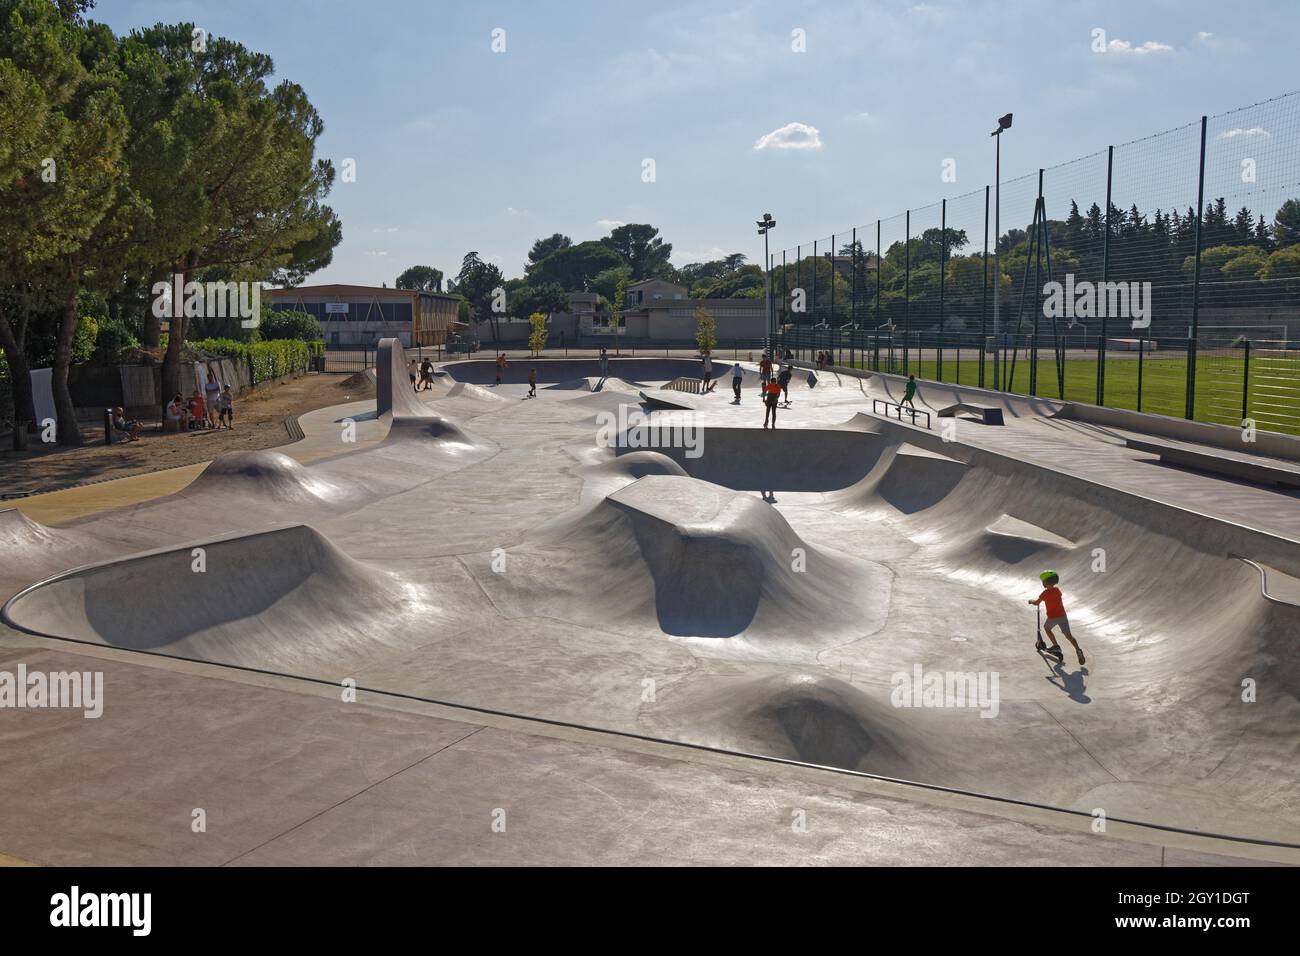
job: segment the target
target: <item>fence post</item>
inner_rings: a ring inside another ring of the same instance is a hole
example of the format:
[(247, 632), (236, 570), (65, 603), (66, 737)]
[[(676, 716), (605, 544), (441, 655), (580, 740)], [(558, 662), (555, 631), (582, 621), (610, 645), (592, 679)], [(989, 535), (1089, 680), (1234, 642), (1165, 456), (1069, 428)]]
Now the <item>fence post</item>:
[(1244, 344), (1244, 352), (1243, 379), (1242, 386), (1243, 390), (1242, 395), (1242, 427), (1245, 427), (1245, 422), (1248, 418), (1249, 382), (1250, 355), (1251, 347), (1250, 341), (1247, 339)]
[(906, 210), (905, 219), (905, 317), (904, 328), (904, 374), (910, 374), (910, 356), (908, 334), (910, 330), (910, 210)]
[(990, 187), (986, 185), (985, 194), (983, 264), (983, 272), (981, 302), (980, 346), (978, 362), (978, 387), (985, 388), (985, 355), (987, 339), (987, 303), (988, 281), (988, 226)]
[(943, 344), (944, 319), (945, 311), (945, 281), (947, 248), (946, 235), (946, 197), (941, 202), (941, 251), (940, 274), (939, 315), (938, 331), (939, 335), (939, 345), (937, 355), (937, 379), (942, 382)]
[(1143, 381), (1144, 361), (1146, 349), (1146, 338), (1140, 335), (1138, 341), (1139, 349), (1137, 391), (1137, 411), (1141, 413), (1143, 402)]
[(1195, 257), (1192, 300), (1192, 316), (1188, 346), (1186, 381), (1186, 398), (1185, 417), (1189, 420), (1194, 419), (1194, 407), (1196, 380), (1197, 343), (1199, 332), (1199, 292), (1201, 264), (1206, 141), (1207, 117), (1202, 115), (1201, 121), (1198, 184), (1197, 220), (1195, 232)]
[[(1103, 283), (1108, 282), (1110, 234), (1110, 211), (1112, 203), (1113, 163), (1114, 146), (1108, 146), (1106, 199), (1106, 206), (1104, 214), (1103, 258), (1101, 279)], [(1105, 403), (1105, 341), (1107, 334), (1108, 310), (1104, 310), (1101, 322), (1101, 341), (1099, 347), (1099, 361), (1097, 375), (1097, 385), (1096, 404), (1103, 407)]]
[[(832, 233), (830, 244), (830, 299), (828, 325), (828, 329), (834, 329), (836, 321), (835, 312), (835, 235)], [(840, 338), (836, 331), (833, 349), (834, 364), (838, 365)]]
[[(818, 260), (817, 241), (815, 240), (813, 244), (812, 258), (811, 301), (811, 312), (813, 320), (812, 325), (815, 327), (817, 323), (817, 302), (816, 298), (817, 282), (817, 272)], [(814, 345), (817, 337), (813, 335)]]
[(857, 299), (858, 293), (857, 289), (858, 269), (858, 247), (856, 237), (856, 227), (853, 227), (851, 237), (851, 262), (852, 274), (850, 320), (850, 367), (855, 367), (855, 338), (857, 330)]

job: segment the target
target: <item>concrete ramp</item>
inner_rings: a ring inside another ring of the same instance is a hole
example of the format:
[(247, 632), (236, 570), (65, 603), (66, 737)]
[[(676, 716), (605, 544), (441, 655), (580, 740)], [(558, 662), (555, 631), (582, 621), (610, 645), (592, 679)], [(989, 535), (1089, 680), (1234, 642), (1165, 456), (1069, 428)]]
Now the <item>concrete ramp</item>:
[(357, 498), (356, 489), (312, 471), (285, 454), (269, 450), (227, 452), (212, 461), (190, 485), (178, 493), (178, 497), (194, 498), (206, 503), (220, 499), (234, 506), (235, 502), (268, 501), (309, 507), (338, 505)]
[(840, 496), (838, 500), (842, 505), (870, 507), (882, 502), (905, 514), (913, 514), (934, 507), (950, 495), (967, 474), (967, 464), (952, 457), (905, 442), (892, 445), (879, 456), (877, 464), (863, 480)]
[(886, 444), (877, 431), (881, 424), (869, 416), (856, 415), (849, 422), (824, 428), (774, 429), (704, 426), (697, 429), (699, 456), (693, 457), (685, 447), (665, 447), (656, 449), (675, 461), (692, 477), (737, 490), (752, 491), (824, 492), (847, 488), (863, 479), (876, 463)]
[[(395, 644), (390, 637), (427, 630), (426, 607), (419, 588), (387, 572), (348, 557), (310, 526), (296, 525), (262, 532), (201, 541), (80, 568), (23, 591), (4, 608), (8, 620), (20, 627), (39, 633), (130, 649), (161, 650), (176, 656), (264, 668), (339, 665)], [(194, 548), (202, 548), (203, 571), (196, 571)]]

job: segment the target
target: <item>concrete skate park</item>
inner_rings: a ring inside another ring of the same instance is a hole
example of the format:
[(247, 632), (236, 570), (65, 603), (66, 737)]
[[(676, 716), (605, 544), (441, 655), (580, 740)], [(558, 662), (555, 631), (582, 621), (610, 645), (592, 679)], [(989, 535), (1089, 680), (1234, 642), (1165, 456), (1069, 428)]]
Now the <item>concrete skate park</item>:
[[(280, 449), (218, 457), (178, 490), (102, 508), (42, 495), (0, 514), (0, 594), (4, 599), (0, 670), (104, 671), (104, 716), (92, 720), (70, 710), (7, 711), (0, 767), (0, 853), (17, 862), (116, 864), (1185, 864), (1300, 861), (1300, 502), (1291, 486), (1172, 463), (1129, 442), (1154, 441), (1286, 475), (1298, 467), (1285, 438), (1232, 449), (1229, 430), (925, 382), (915, 403), (931, 420), (897, 414), (900, 378), (834, 369), (795, 378), (775, 429), (764, 429), (755, 365), (734, 403), (726, 360), (709, 394), (667, 386), (699, 375), (699, 362), (670, 359), (512, 361), (500, 386), (490, 360), (443, 362), (431, 390), (412, 393), (401, 347), (386, 339), (375, 370), (378, 398), (303, 415), (304, 439)], [(1041, 569), (1056, 569), (1086, 665), (1036, 652), (1034, 598)], [(985, 425), (977, 411), (994, 406), (1005, 424)], [(195, 807), (205, 810), (206, 832), (190, 827)]]

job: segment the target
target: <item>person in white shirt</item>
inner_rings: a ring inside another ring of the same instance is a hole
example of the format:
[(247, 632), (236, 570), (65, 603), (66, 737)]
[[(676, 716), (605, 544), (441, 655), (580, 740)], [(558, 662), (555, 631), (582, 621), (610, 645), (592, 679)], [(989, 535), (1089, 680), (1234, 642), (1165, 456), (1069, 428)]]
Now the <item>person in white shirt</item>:
[(732, 383), (734, 398), (734, 404), (739, 404), (741, 399), (741, 392), (743, 377), (743, 369), (737, 361), (733, 366), (732, 373)]
[(712, 362), (710, 354), (706, 352), (703, 357), (702, 384), (701, 392), (706, 393), (711, 390), (712, 384)]

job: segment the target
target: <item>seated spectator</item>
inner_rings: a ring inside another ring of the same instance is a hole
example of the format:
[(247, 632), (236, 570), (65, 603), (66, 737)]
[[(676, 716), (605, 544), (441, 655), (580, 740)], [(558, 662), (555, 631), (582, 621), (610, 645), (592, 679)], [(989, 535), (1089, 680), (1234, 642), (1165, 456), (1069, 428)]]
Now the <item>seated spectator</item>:
[(188, 417), (188, 411), (181, 396), (178, 392), (167, 404), (164, 411), (165, 422), (175, 422), (178, 430), (184, 430)]
[(189, 430), (195, 430), (203, 428), (206, 423), (206, 411), (204, 399), (199, 390), (195, 388), (188, 402), (189, 421), (188, 426)]
[(142, 423), (136, 420), (127, 420), (124, 416), (124, 409), (116, 406), (113, 411), (112, 422), (114, 431), (124, 434), (130, 442), (139, 440), (139, 434), (142, 428)]

